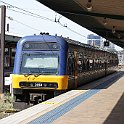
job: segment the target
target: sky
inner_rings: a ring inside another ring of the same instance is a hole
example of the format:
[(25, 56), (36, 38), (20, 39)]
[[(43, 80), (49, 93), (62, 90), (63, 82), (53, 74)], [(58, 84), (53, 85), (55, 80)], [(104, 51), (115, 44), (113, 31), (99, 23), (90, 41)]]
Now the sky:
[[(6, 24), (10, 23), (9, 24), (9, 32), (13, 34), (16, 34), (20, 36), (23, 36), (37, 34), (37, 35), (41, 33), (39, 32), (47, 32), (51, 35), (55, 35), (56, 34), (59, 36), (68, 37), (71, 39), (82, 42), (83, 43), (87, 43), (87, 35), (90, 34), (94, 34), (94, 33), (82, 27), (61, 15), (57, 13), (45, 6), (35, 0), (23, 0), (25, 1), (19, 0), (0, 0), (0, 5), (5, 5), (7, 6), (6, 15)], [(120, 50), (122, 49), (116, 46), (116, 50)], [(55, 22), (55, 17), (57, 21), (58, 19), (60, 23)], [(6, 2), (8, 4), (5, 4)], [(23, 10), (23, 11), (21, 10), (22, 8)], [(4, 1), (5, 3), (3, 3)]]

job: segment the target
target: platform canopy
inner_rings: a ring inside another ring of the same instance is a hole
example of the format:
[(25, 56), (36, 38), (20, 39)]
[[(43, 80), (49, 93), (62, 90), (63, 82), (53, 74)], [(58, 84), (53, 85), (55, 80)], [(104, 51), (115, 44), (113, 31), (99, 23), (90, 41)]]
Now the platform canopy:
[(103, 37), (117, 45), (123, 48), (124, 48), (124, 0), (36, 0), (48, 7), (64, 16), (82, 26), (90, 30)]

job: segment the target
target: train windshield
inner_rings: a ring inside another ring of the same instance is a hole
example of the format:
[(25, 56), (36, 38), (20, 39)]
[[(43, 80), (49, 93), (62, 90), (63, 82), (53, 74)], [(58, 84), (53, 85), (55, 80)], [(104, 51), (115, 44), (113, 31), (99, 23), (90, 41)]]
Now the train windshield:
[(38, 74), (45, 75), (56, 74), (54, 75), (58, 74), (58, 55), (53, 53), (54, 54), (50, 53), (52, 54), (45, 53), (47, 54), (44, 53), (40, 54), (42, 53), (38, 53), (36, 54), (23, 54), (22, 58), (21, 67), (21, 73), (24, 74), (24, 73), (29, 74)]

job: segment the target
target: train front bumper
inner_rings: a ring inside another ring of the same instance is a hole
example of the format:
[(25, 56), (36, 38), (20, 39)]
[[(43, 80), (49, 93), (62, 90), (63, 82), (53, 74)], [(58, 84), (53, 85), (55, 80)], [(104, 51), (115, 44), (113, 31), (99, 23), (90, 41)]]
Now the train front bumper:
[(45, 89), (45, 90), (49, 89), (64, 90), (66, 90), (68, 87), (68, 77), (67, 75), (59, 76), (54, 76), (48, 75), (46, 76), (42, 75), (35, 77), (37, 76), (31, 75), (27, 76), (15, 74), (13, 74), (12, 77), (12, 88), (17, 89), (15, 88), (20, 89), (20, 88), (25, 89), (42, 89), (40, 90)]

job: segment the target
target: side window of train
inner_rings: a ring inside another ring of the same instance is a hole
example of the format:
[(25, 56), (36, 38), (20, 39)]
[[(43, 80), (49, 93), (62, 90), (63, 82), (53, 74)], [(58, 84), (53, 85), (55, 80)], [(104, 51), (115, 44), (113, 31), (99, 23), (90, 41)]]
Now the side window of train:
[(93, 70), (94, 68), (94, 61), (91, 59), (89, 60), (90, 70)]
[(95, 61), (95, 69), (98, 70), (99, 65), (98, 60), (97, 58)]
[(81, 73), (82, 71), (82, 67), (83, 61), (82, 63), (83, 59), (83, 55), (80, 51), (80, 53), (78, 53), (78, 59), (77, 64), (78, 68), (76, 69), (78, 69), (78, 73)]
[(101, 60), (102, 68), (103, 70), (104, 66), (104, 60)]
[(89, 59), (87, 59), (86, 66), (87, 70), (86, 68), (86, 71), (89, 71), (90, 67), (89, 63)]
[(89, 64), (88, 59), (84, 58), (82, 62), (82, 72), (84, 72), (88, 71), (89, 67)]
[(67, 71), (68, 75), (73, 75), (74, 73), (74, 56), (72, 52), (71, 51), (68, 55), (68, 67)]
[(85, 58), (82, 62), (82, 72), (86, 71)]

